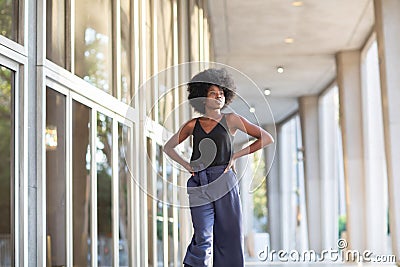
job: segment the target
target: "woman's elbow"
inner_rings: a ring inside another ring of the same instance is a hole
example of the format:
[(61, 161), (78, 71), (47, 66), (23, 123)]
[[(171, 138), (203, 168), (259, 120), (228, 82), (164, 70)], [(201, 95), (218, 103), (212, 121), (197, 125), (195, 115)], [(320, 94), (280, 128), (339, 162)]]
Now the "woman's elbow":
[(266, 134), (263, 134), (263, 147), (267, 146), (275, 142), (273, 137), (268, 133), (264, 133)]

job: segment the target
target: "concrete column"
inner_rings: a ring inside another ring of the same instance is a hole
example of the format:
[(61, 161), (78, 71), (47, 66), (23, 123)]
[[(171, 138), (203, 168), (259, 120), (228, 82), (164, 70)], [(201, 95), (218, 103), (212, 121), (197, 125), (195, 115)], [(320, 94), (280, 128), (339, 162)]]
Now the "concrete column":
[(373, 42), (371, 46), (368, 46), (368, 51), (363, 61), (366, 63), (362, 65), (363, 77), (362, 81), (363, 95), (364, 154), (365, 158), (365, 182), (366, 186), (365, 190), (366, 194), (366, 233), (366, 247), (377, 255), (387, 254), (389, 245), (388, 238), (388, 191), (385, 154), (383, 131), (382, 103), (380, 85), (378, 54), (376, 42)]
[(364, 172), (363, 129), (362, 125), (361, 76), (360, 60), (361, 56), (359, 51), (347, 51), (338, 53), (336, 57), (337, 71), (338, 74), (337, 79), (339, 90), (340, 117), (343, 145), (344, 171), (346, 190), (347, 214), (347, 222), (348, 240), (349, 248), (363, 251), (365, 248), (365, 234), (367, 234), (365, 230), (365, 186), (364, 182), (365, 178)]
[[(279, 190), (280, 186), (279, 167), (279, 160), (278, 149), (276, 149), (276, 145), (272, 147), (272, 145), (264, 149), (265, 157), (265, 165), (267, 169), (267, 191), (268, 225), (268, 231), (270, 238), (270, 248), (277, 251), (282, 248), (281, 235), (281, 227), (282, 223), (280, 214), (281, 210), (280, 195)], [(265, 128), (270, 134), (274, 136), (275, 144), (280, 141), (275, 139), (275, 129), (274, 125), (267, 125)]]
[(400, 142), (399, 138), (400, 134), (400, 107), (399, 103), (400, 97), (400, 76), (398, 72), (400, 68), (400, 1), (396, 0), (375, 0), (375, 16), (379, 58), (380, 60), (380, 67), (383, 115), (384, 137), (388, 180), (390, 230), (392, 241), (392, 253), (396, 256), (398, 265), (400, 265), (400, 163)]
[(318, 96), (306, 96), (299, 99), (299, 112), (301, 125), (304, 161), (304, 169), (306, 202), (309, 248), (319, 253), (322, 249), (322, 235), (321, 212), (321, 189), (320, 172), (319, 137), (318, 114)]
[(294, 184), (295, 174), (295, 169), (293, 165), (295, 160), (294, 157), (295, 157), (293, 149), (296, 147), (295, 141), (292, 137), (294, 133), (292, 122), (284, 124), (278, 128), (278, 139), (282, 141), (277, 143), (279, 150), (279, 174), (280, 186), (279, 190), (280, 206), (280, 219), (282, 223), (280, 231), (282, 249), (288, 251), (296, 248), (296, 219), (297, 215), (296, 202), (296, 189)]

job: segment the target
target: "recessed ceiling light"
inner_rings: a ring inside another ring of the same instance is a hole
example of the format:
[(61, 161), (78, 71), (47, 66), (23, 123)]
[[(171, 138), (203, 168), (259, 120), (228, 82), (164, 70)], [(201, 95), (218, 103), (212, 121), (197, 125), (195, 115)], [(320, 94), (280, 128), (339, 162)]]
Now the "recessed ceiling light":
[(285, 43), (290, 44), (292, 44), (294, 42), (294, 38), (288, 37), (284, 39)]
[(277, 69), (278, 74), (279, 73), (283, 73), (284, 72), (284, 68), (282, 66), (278, 66)]
[(304, 3), (301, 1), (293, 1), (292, 4), (293, 6), (298, 7), (303, 6)]
[(271, 94), (271, 90), (267, 88), (264, 90), (264, 94), (267, 96)]
[(255, 113), (255, 109), (252, 105), (249, 110), (251, 113)]

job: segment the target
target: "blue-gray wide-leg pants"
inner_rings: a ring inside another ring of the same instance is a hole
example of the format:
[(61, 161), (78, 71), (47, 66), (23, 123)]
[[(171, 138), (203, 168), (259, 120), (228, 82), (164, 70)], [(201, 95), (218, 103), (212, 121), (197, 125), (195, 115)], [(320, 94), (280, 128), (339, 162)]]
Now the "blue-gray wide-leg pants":
[(204, 170), (197, 172), (187, 182), (192, 221), (194, 229), (194, 234), (187, 250), (184, 260), (184, 264), (196, 267), (211, 266), (212, 262), (214, 267), (244, 267), (242, 223), (242, 213), (236, 174), (231, 170), (223, 174), (226, 166), (211, 166)]

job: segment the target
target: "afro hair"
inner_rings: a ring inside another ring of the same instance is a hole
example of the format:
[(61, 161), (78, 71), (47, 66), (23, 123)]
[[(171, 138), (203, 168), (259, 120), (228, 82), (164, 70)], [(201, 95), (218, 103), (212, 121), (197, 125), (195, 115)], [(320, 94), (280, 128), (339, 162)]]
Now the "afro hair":
[(205, 106), (203, 100), (207, 95), (209, 88), (213, 85), (217, 86), (223, 90), (225, 98), (225, 107), (231, 103), (236, 94), (236, 86), (232, 77), (224, 68), (218, 69), (211, 68), (203, 71), (197, 74), (192, 78), (188, 84), (188, 89), (189, 94), (188, 98), (191, 105), (198, 113), (205, 114)]

